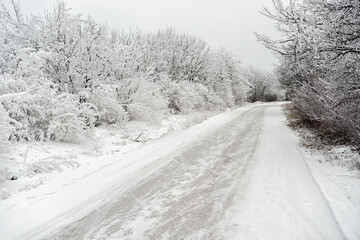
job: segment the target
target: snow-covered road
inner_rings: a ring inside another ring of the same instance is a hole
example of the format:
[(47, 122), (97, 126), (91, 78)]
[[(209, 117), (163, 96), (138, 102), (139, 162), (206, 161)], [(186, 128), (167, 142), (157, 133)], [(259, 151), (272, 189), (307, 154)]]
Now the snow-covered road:
[(149, 143), (133, 152), (119, 156), (110, 164), (89, 174), (81, 179), (46, 196), (40, 195), (41, 188), (34, 189), (37, 200), (27, 204), (20, 198), (16, 205), (4, 202), (0, 204), (0, 227), (1, 239), (40, 239), (211, 239), (346, 239), (327, 201), (305, 163), (305, 157), (294, 134), (285, 126), (281, 103), (252, 105), (221, 114), (187, 130)]

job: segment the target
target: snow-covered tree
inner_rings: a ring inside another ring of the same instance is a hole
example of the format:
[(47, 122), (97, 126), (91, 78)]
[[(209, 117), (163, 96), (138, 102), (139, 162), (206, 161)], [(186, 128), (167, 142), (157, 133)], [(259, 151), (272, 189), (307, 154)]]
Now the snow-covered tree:
[(292, 97), (295, 105), (309, 118), (320, 122), (346, 135), (354, 141), (360, 142), (360, 64), (359, 60), (360, 54), (360, 9), (358, 0), (331, 0), (327, 1), (317, 0), (307, 0), (302, 2), (290, 1), (289, 5), (283, 5), (280, 0), (275, 0), (274, 5), (274, 11), (265, 9), (264, 14), (276, 22), (276, 28), (282, 33), (283, 39), (275, 41), (261, 35), (257, 35), (264, 45), (280, 56), (281, 64), (278, 70), (282, 82), (288, 86), (288, 95)]
[(181, 34), (170, 28), (153, 33), (145, 33), (139, 30), (127, 32), (120, 32), (112, 30), (89, 17), (85, 18), (80, 15), (74, 15), (64, 2), (58, 2), (51, 11), (45, 12), (44, 16), (23, 16), (19, 4), (13, 1), (11, 10), (1, 4), (0, 15), (0, 94), (6, 96), (26, 92), (22, 97), (3, 100), (0, 105), (0, 125), (6, 129), (0, 137), (1, 141), (26, 139), (31, 140), (60, 140), (74, 137), (85, 133), (87, 129), (103, 124), (122, 124), (130, 120), (137, 119), (153, 120), (171, 112), (176, 113), (187, 113), (200, 110), (218, 110), (241, 104), (245, 99), (248, 84), (239, 61), (231, 54), (223, 50), (212, 50), (206, 42), (190, 34)]

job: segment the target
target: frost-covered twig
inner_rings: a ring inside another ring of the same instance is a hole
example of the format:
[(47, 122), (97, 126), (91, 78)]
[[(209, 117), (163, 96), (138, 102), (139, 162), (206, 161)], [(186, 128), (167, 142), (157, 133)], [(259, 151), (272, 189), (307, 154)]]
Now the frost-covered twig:
[(24, 158), (23, 163), (23, 167), (24, 167), (26, 162), (29, 149), (30, 145), (30, 143), (28, 143)]
[(97, 140), (95, 144), (94, 149), (96, 151), (98, 151), (98, 145), (103, 136), (107, 134), (106, 132), (102, 134), (101, 134)]
[(7, 100), (12, 99), (16, 97), (20, 97), (25, 95), (28, 94), (28, 91), (24, 92), (16, 93), (7, 94), (4, 94), (0, 96), (0, 102)]
[(140, 142), (139, 138), (143, 135), (143, 132), (142, 132), (132, 141), (136, 142)]

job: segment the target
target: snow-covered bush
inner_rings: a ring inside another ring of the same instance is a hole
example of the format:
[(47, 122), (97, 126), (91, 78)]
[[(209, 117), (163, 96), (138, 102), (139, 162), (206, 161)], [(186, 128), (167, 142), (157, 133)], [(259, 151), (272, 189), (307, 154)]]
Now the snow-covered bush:
[(189, 87), (193, 89), (192, 93), (194, 98), (198, 96), (202, 97), (201, 98), (199, 102), (198, 101), (196, 106), (195, 104), (195, 110), (207, 110), (211, 111), (216, 110), (214, 111), (223, 110), (226, 108), (226, 103), (214, 92), (209, 89), (204, 85), (199, 83), (197, 83), (191, 84), (190, 82)]
[(17, 131), (12, 134), (11, 138), (18, 140), (20, 139), (35, 140), (39, 141), (50, 140), (60, 141), (66, 138), (73, 139), (84, 132), (86, 128), (85, 119), (80, 117), (78, 96), (65, 93), (57, 93), (55, 85), (49, 84), (44, 85), (35, 93), (29, 93), (20, 98), (13, 100), (8, 100), (3, 102), (4, 106), (10, 117), (20, 124), (15, 126)]
[(246, 93), (248, 90), (248, 80), (245, 73), (244, 69), (238, 60), (236, 60), (232, 54), (227, 52), (223, 49), (211, 52), (209, 59), (206, 66), (207, 70), (207, 76), (203, 83), (206, 86), (220, 98), (225, 105), (225, 106), (230, 108), (243, 103), (246, 99)]
[(117, 93), (118, 102), (124, 107), (129, 115), (130, 120), (159, 120), (163, 116), (169, 112), (167, 99), (161, 94), (160, 88), (148, 74), (144, 74), (146, 75), (137, 76), (123, 80), (116, 89)]
[(24, 95), (20, 92), (19, 94), (18, 92), (24, 90), (25, 88), (24, 82), (20, 79), (17, 80), (8, 76), (0, 76), (0, 130), (1, 128), (0, 135), (0, 147), (8, 142), (11, 136), (11, 135), (15, 133), (16, 128), (15, 126), (21, 125), (13, 119), (9, 117), (9, 113), (4, 108), (4, 104), (10, 101), (10, 102), (22, 97)]
[(178, 83), (167, 80), (162, 80), (163, 89), (162, 91), (164, 95), (165, 95), (169, 102), (168, 105), (169, 109), (174, 113), (187, 113), (190, 111), (195, 109), (196, 105), (199, 105), (202, 101), (202, 100), (201, 96), (197, 95), (195, 95), (193, 90), (188, 82), (180, 82)]
[(1, 128), (0, 135), (0, 147), (8, 142), (12, 133), (13, 133), (15, 129), (13, 125), (10, 124), (11, 120), (8, 115), (8, 114), (4, 109), (1, 103), (0, 104), (0, 130)]
[(164, 78), (160, 81), (163, 87), (162, 92), (168, 100), (168, 107), (172, 112), (177, 113), (189, 113), (193, 111), (200, 110), (218, 110), (224, 107), (223, 103), (215, 93), (210, 92), (208, 88), (201, 84), (187, 81), (175, 82), (171, 81), (167, 78)]
[(128, 113), (127, 113), (122, 105), (117, 101), (116, 85), (103, 85), (93, 89), (91, 94), (89, 98), (89, 102), (95, 106), (97, 110), (97, 116), (96, 125), (99, 125), (103, 123), (107, 124), (122, 123), (126, 123), (129, 119)]

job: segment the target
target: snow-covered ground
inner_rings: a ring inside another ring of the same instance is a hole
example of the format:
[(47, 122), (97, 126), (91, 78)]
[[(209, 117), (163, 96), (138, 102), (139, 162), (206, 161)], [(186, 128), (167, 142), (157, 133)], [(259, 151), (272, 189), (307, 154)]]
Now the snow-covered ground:
[[(83, 137), (74, 142), (33, 142), (13, 143), (3, 147), (0, 151), (0, 200), (15, 197), (19, 192), (26, 191), (33, 189), (48, 182), (56, 176), (73, 176), (97, 169), (108, 164), (112, 155), (125, 153), (134, 150), (147, 142), (163, 136), (169, 135), (199, 123), (217, 113), (213, 112), (197, 112), (186, 115), (172, 115), (159, 122), (132, 121), (121, 127), (115, 126), (107, 126), (95, 128), (89, 137)], [(71, 180), (65, 177), (66, 182)]]
[(360, 154), (356, 150), (349, 146), (343, 145), (331, 145), (319, 140), (315, 133), (305, 128), (297, 127), (296, 132), (300, 139), (300, 145), (304, 148), (306, 157), (306, 162), (310, 169), (315, 179), (327, 200), (338, 222), (348, 239), (360, 239)]
[[(327, 155), (317, 153), (311, 153), (307, 160), (307, 162), (315, 179), (329, 203), (334, 215), (342, 229), (347, 239), (360, 239), (360, 171), (357, 169), (349, 169), (346, 165), (346, 167), (327, 162), (326, 159)], [(340, 153), (344, 156), (346, 154)], [(339, 151), (342, 148), (338, 148)]]
[[(0, 225), (1, 239), (91, 239), (176, 239), (180, 238), (203, 239), (360, 239), (360, 201), (359, 196), (360, 176), (359, 171), (324, 164), (318, 161), (321, 156), (308, 153), (299, 144), (299, 139), (287, 126), (281, 103), (250, 105), (214, 116), (205, 121), (186, 130), (169, 134), (169, 126), (160, 134), (150, 137), (150, 132), (162, 132), (158, 130), (145, 133), (137, 123), (134, 127), (138, 132), (128, 129), (134, 135), (122, 138), (120, 133), (106, 130), (97, 134), (97, 139), (81, 145), (71, 144), (31, 145), (26, 156), (17, 154), (26, 152), (27, 145), (15, 147), (6, 156), (17, 165), (7, 165), (19, 180), (2, 182), (3, 187), (11, 191), (11, 195), (0, 201)], [(47, 163), (42, 173), (28, 174), (37, 159), (47, 160), (47, 154), (51, 154), (51, 161), (64, 161), (64, 165), (57, 163), (53, 168), (62, 168), (62, 172), (50, 170)], [(143, 131), (145, 137), (153, 139), (161, 135), (168, 135), (145, 143), (127, 143), (138, 136)], [(25, 158), (26, 170), (23, 174), (20, 170)]]
[[(286, 127), (287, 121), (280, 108), (267, 108), (267, 117), (263, 127), (259, 149), (257, 153), (257, 162), (247, 183), (247, 190), (238, 194), (234, 205), (227, 213), (231, 220), (226, 219), (226, 226), (234, 231), (227, 231), (231, 234), (226, 235), (226, 239), (354, 239), (360, 239), (360, 171), (355, 169), (349, 170), (349, 164), (335, 165), (326, 161), (327, 156), (318, 151), (312, 151), (300, 146), (300, 140), (290, 128)], [(339, 155), (340, 160), (349, 161), (344, 151), (343, 155)]]

